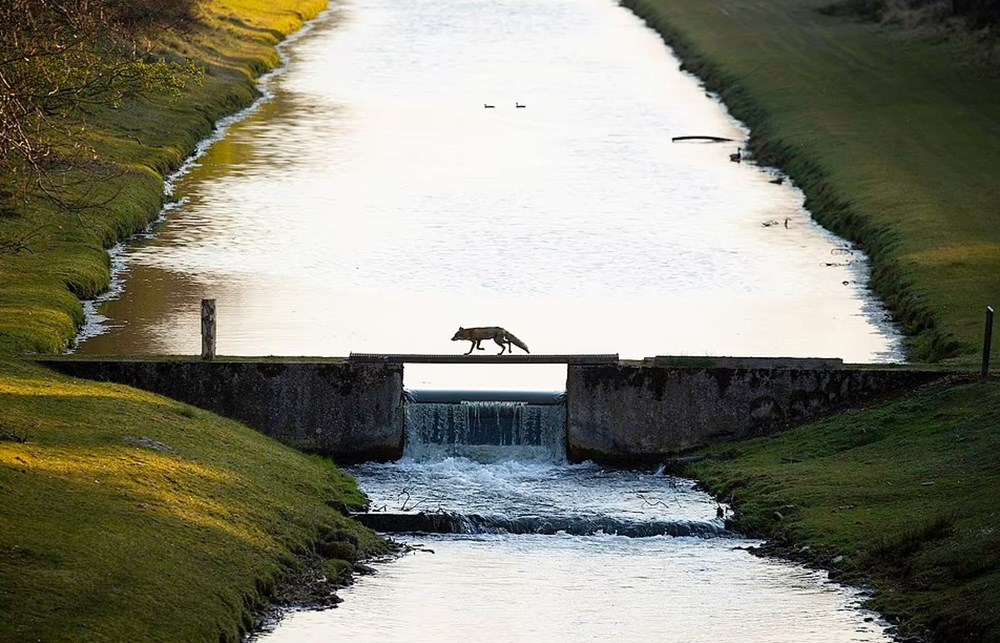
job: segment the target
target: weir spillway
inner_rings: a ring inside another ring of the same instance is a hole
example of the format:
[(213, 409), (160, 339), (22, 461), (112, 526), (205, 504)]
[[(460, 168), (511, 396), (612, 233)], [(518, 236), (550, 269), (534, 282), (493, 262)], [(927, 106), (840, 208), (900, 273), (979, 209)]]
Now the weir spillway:
[(565, 392), (449, 391), (416, 390), (405, 392), (405, 430), (404, 453), (419, 460), (445, 456), (460, 456), (483, 462), (512, 457), (525, 460), (563, 461), (566, 453), (566, 421)]

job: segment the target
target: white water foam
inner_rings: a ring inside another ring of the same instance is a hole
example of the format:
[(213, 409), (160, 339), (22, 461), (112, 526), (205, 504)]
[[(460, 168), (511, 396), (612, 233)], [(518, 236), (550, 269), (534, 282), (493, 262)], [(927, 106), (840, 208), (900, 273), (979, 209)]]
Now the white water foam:
[(566, 417), (564, 404), (532, 404), (523, 402), (478, 400), (452, 403), (436, 402), (407, 402), (406, 407), (406, 426), (405, 443), (406, 455), (419, 460), (426, 460), (451, 456), (464, 456), (480, 462), (503, 460), (537, 460), (549, 462), (561, 462), (565, 460), (566, 440)]
[(649, 472), (606, 469), (593, 463), (565, 464), (551, 462), (508, 460), (480, 463), (461, 456), (423, 461), (408, 458), (392, 463), (367, 463), (349, 469), (371, 500), (373, 508), (394, 512), (439, 510), (509, 519), (544, 516), (590, 520), (600, 518), (628, 521), (659, 520), (715, 521), (718, 504), (707, 494), (696, 489), (693, 481)]

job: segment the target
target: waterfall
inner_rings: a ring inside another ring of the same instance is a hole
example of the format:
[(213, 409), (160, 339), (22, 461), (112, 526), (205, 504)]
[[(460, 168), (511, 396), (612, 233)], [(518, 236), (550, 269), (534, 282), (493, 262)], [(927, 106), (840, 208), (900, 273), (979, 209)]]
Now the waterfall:
[(552, 461), (559, 462), (565, 459), (566, 424), (564, 393), (467, 391), (408, 391), (405, 403), (406, 428), (405, 439), (405, 455), (418, 460), (428, 460), (451, 456), (460, 456), (482, 462), (511, 459)]

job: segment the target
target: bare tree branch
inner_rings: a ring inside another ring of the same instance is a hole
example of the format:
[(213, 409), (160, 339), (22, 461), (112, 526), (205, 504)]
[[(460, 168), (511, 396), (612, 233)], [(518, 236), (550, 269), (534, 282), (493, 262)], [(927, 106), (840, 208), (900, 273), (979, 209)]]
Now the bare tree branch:
[[(179, 93), (188, 83), (200, 78), (201, 71), (193, 66), (157, 60), (142, 35), (145, 28), (179, 25), (194, 18), (198, 0), (4, 0), (0, 2), (0, 24), (5, 32), (0, 41), (0, 210), (11, 210), (36, 198), (44, 199), (63, 211), (73, 213), (104, 206), (114, 200), (95, 187), (82, 188), (84, 183), (116, 178), (105, 171), (94, 173), (95, 150), (86, 143), (86, 119), (101, 110), (114, 109), (131, 100)], [(9, 241), (0, 245), (0, 253), (25, 251), (20, 243)]]

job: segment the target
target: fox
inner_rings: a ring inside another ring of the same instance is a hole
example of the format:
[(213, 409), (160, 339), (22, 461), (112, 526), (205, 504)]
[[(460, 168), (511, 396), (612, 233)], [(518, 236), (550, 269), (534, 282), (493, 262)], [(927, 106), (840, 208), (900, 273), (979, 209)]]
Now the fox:
[(501, 346), (500, 354), (504, 354), (505, 351), (512, 352), (512, 345), (516, 345), (527, 353), (530, 353), (527, 345), (511, 333), (503, 328), (499, 327), (484, 327), (466, 328), (460, 327), (453, 337), (452, 341), (466, 340), (471, 342), (470, 350), (464, 355), (472, 354), (473, 349), (486, 350), (480, 346), (480, 341), (491, 339)]

